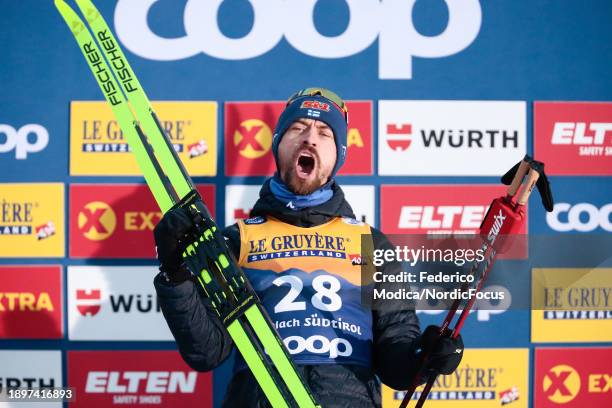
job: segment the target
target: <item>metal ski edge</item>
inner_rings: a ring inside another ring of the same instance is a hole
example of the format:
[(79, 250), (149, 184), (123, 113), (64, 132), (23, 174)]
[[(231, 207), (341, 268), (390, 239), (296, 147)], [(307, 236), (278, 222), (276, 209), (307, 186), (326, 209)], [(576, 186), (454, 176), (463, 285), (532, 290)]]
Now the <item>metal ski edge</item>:
[(179, 198), (183, 198), (193, 189), (193, 185), (178, 156), (172, 144), (160, 124), (151, 106), (150, 102), (113, 33), (101, 14), (91, 0), (75, 0), (86, 19), (108, 61), (111, 68), (130, 104), (136, 112), (137, 117), (160, 162), (162, 168), (176, 190)]
[(165, 212), (174, 205), (172, 198), (166, 190), (160, 175), (156, 170), (154, 164), (140, 138), (134, 125), (135, 121), (132, 113), (98, 47), (90, 32), (76, 12), (63, 0), (54, 0), (55, 5), (74, 37), (89, 67), (105, 98), (125, 135), (129, 145), (132, 149), (139, 167), (160, 208)]

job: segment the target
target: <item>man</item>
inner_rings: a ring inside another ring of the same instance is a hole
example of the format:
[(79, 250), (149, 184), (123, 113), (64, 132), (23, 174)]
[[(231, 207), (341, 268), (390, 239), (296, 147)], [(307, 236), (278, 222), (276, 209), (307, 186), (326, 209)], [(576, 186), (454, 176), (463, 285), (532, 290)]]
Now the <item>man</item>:
[[(458, 366), (463, 350), (462, 340), (438, 339), (437, 327), (431, 326), (421, 336), (414, 308), (388, 303), (369, 309), (361, 305), (361, 263), (348, 255), (361, 253), (361, 236), (370, 236), (375, 248), (392, 248), (381, 232), (357, 220), (334, 178), (346, 158), (348, 113), (342, 99), (325, 89), (308, 88), (291, 96), (276, 126), (272, 147), (277, 169), (276, 175), (265, 182), (249, 218), (225, 229), (227, 243), (261, 299), (316, 399), (324, 407), (380, 407), (379, 380), (396, 389), (407, 389), (419, 369), (425, 378), (432, 373), (450, 373)], [(162, 310), (185, 361), (193, 368), (200, 371), (213, 370), (228, 357), (232, 349), (232, 341), (219, 320), (213, 314), (180, 258), (182, 239), (192, 226), (189, 219), (180, 209), (166, 214), (155, 230), (155, 235), (161, 272), (154, 280)], [(227, 407), (267, 407), (265, 397), (237, 352), (234, 373), (223, 403)], [(425, 350), (431, 357), (422, 368), (418, 355)], [(402, 267), (396, 262), (385, 266), (387, 274)]]

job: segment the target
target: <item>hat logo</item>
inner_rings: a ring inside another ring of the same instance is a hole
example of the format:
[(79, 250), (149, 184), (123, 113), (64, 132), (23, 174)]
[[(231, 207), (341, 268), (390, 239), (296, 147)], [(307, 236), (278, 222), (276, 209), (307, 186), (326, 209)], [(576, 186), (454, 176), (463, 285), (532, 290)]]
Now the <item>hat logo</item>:
[(322, 102), (314, 100), (307, 100), (302, 102), (300, 108), (305, 109), (313, 109), (322, 110), (328, 112), (329, 112), (331, 106), (327, 103)]

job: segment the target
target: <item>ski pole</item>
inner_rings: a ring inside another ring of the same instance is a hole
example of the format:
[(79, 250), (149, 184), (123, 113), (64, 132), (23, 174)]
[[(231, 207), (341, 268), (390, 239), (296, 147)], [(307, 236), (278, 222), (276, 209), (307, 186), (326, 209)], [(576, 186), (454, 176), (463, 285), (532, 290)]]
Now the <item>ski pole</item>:
[[(482, 263), (482, 272), (477, 282), (474, 294), (468, 301), (461, 313), (455, 326), (450, 330), (449, 327), (457, 313), (462, 301), (455, 298), (440, 328), (439, 336), (456, 339), (459, 335), (465, 321), (476, 299), (476, 293), (480, 292), (492, 268), (497, 253), (505, 252), (510, 245), (504, 240), (497, 241), (498, 236), (516, 233), (525, 220), (524, 207), (528, 200), (529, 196), (543, 171), (543, 164), (532, 159), (526, 155), (519, 165), (508, 172), (516, 171), (505, 196), (494, 199), (480, 227), (480, 237), (483, 238), (482, 249), (487, 256)], [(400, 404), (400, 408), (406, 408), (416, 389), (420, 385), (422, 378), (422, 372), (418, 372)], [(438, 375), (432, 375), (427, 381), (415, 407), (420, 408), (424, 405)], [(468, 274), (475, 276), (481, 266), (481, 262), (474, 262)], [(423, 366), (429, 358), (429, 353), (423, 353), (420, 360), (420, 365)], [(469, 289), (470, 283), (464, 283), (460, 289), (463, 293)], [(548, 189), (549, 199), (552, 204), (552, 196)], [(549, 207), (547, 201), (544, 206)]]

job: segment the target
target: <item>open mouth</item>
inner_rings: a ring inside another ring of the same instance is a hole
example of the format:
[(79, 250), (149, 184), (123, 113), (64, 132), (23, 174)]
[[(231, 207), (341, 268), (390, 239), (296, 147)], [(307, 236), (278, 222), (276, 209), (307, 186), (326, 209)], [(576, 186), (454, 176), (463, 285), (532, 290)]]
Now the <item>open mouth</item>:
[(299, 176), (304, 177), (310, 176), (313, 172), (316, 163), (314, 156), (310, 153), (305, 151), (300, 153), (297, 160), (297, 164), (296, 169)]

